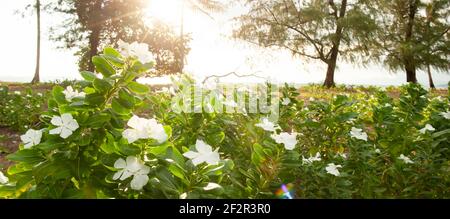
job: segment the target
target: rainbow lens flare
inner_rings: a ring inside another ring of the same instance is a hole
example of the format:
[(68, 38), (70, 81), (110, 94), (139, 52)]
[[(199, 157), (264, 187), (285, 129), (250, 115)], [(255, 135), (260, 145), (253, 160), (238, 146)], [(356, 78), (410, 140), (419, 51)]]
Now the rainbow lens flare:
[(285, 184), (281, 185), (281, 188), (276, 191), (275, 194), (278, 198), (283, 199), (293, 199), (293, 195), (294, 193), (293, 188), (293, 184), (290, 183), (286, 185)]

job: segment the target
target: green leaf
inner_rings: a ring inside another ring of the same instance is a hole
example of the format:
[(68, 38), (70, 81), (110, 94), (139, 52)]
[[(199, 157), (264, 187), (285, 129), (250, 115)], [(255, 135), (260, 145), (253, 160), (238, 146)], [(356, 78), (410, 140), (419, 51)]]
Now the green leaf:
[(90, 117), (86, 125), (91, 127), (94, 128), (99, 128), (104, 127), (104, 125), (105, 123), (110, 121), (111, 117), (109, 114), (103, 113), (99, 113), (101, 114), (95, 114)]
[(109, 56), (118, 58), (122, 56), (121, 55), (118, 51), (111, 47), (105, 47), (103, 51), (104, 55), (108, 55)]
[(144, 94), (149, 92), (149, 87), (145, 85), (143, 85), (133, 81), (128, 84), (128, 88), (132, 91), (139, 94)]
[(120, 104), (118, 99), (116, 98), (115, 97), (112, 101), (111, 105), (114, 112), (120, 115), (126, 115), (130, 114), (130, 110)]
[(114, 137), (109, 133), (106, 134), (107, 139), (106, 140), (100, 147), (106, 154), (111, 154), (115, 152), (116, 151), (116, 147)]
[(94, 87), (99, 93), (103, 93), (101, 94), (108, 92), (111, 88), (112, 90), (112, 85), (108, 82), (105, 80), (96, 78), (93, 82)]
[(92, 62), (95, 66), (97, 71), (99, 72), (106, 77), (110, 77), (110, 76), (115, 74), (116, 72), (114, 69), (108, 62), (105, 58), (99, 56), (95, 56), (92, 58)]
[(64, 88), (61, 88), (63, 87), (57, 85), (53, 87), (52, 92), (53, 97), (58, 104), (63, 104), (67, 103), (64, 93), (63, 94)]
[(445, 130), (433, 133), (432, 136), (433, 138), (437, 138), (443, 135), (450, 134), (450, 129), (447, 129)]
[(12, 161), (28, 163), (29, 164), (36, 164), (46, 160), (45, 159), (39, 151), (31, 149), (23, 149), (25, 150), (20, 150), (13, 154), (8, 155), (7, 158)]
[(90, 82), (94, 81), (95, 78), (96, 80), (97, 76), (95, 74), (89, 71), (81, 71), (80, 73), (83, 78), (87, 81), (91, 81)]
[(139, 147), (129, 144), (127, 144), (127, 140), (123, 138), (117, 143), (117, 147), (119, 151), (123, 154), (128, 156), (131, 155), (136, 155), (141, 153), (141, 149)]
[(98, 106), (104, 103), (105, 101), (105, 97), (103, 95), (96, 93), (92, 94), (90, 94), (86, 95), (85, 100), (88, 104), (94, 106)]
[(175, 176), (181, 179), (185, 179), (185, 176), (182, 169), (181, 170), (178, 166), (174, 165), (169, 165), (169, 166), (168, 170)]

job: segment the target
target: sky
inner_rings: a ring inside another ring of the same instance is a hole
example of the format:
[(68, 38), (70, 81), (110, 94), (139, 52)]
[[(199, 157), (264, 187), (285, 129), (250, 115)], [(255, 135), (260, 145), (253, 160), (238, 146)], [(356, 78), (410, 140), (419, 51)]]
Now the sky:
[[(221, 75), (232, 72), (244, 75), (253, 74), (280, 82), (301, 83), (322, 83), (325, 76), (326, 66), (318, 62), (313, 62), (307, 59), (293, 58), (288, 51), (262, 48), (231, 38), (231, 33), (236, 24), (232, 23), (232, 18), (242, 13), (243, 9), (238, 6), (232, 6), (226, 13), (215, 15), (213, 19), (185, 8), (185, 30), (192, 35), (191, 51), (187, 58), (186, 71), (200, 79), (210, 75)], [(35, 14), (29, 13), (24, 17), (14, 12), (24, 9), (26, 5), (35, 1), (29, 0), (17, 0), (13, 1), (3, 1), (0, 10), (0, 26), (2, 30), (0, 36), (0, 45), (2, 49), (0, 53), (0, 81), (29, 82), (33, 77), (35, 66), (36, 26)], [(45, 13), (41, 14), (42, 24), (41, 61), (41, 80), (50, 81), (81, 78), (78, 73), (77, 58), (73, 55), (75, 51), (57, 49), (55, 42), (49, 40), (49, 28), (62, 22), (64, 18), (58, 15), (51, 15)], [(381, 65), (370, 65), (364, 68), (341, 61), (335, 75), (336, 82), (340, 84), (369, 85), (400, 85), (406, 82), (406, 75), (402, 72), (390, 72)], [(180, 10), (172, 10), (179, 7), (179, 0), (149, 0), (150, 4), (148, 14), (155, 18), (160, 19), (170, 24), (175, 28), (180, 28)], [(450, 74), (436, 72), (433, 74), (436, 85), (445, 87), (450, 80)], [(428, 85), (427, 73), (419, 71), (417, 76), (420, 83)], [(253, 81), (257, 78), (241, 78), (231, 77), (224, 80), (228, 82), (239, 81)], [(169, 82), (167, 78), (147, 80), (154, 83), (162, 83)]]

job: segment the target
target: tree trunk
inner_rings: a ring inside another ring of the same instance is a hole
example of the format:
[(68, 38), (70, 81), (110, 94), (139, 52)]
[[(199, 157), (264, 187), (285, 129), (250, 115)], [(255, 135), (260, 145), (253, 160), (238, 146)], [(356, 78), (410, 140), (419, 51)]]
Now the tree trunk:
[[(413, 31), (415, 19), (415, 15), (417, 12), (418, 5), (419, 1), (417, 0), (409, 0), (409, 4), (408, 21), (406, 26), (405, 41), (407, 45), (412, 46)], [(404, 54), (403, 55), (403, 60), (405, 68), (407, 78), (407, 82), (416, 83), (417, 83), (416, 72), (416, 68), (414, 58), (414, 53), (413, 55), (411, 49), (407, 49), (409, 50)]]
[(328, 66), (327, 71), (326, 77), (323, 85), (328, 88), (335, 86), (334, 77), (338, 55), (339, 55), (339, 48), (342, 36), (343, 27), (342, 26), (339, 21), (339, 19), (344, 17), (346, 13), (347, 5), (347, 0), (342, 0), (341, 6), (338, 15), (336, 11), (336, 27), (335, 36), (333, 40), (333, 46), (331, 50), (331, 54), (329, 59), (327, 61)]
[(100, 38), (100, 31), (98, 27), (95, 27), (92, 31), (91, 29), (91, 33), (89, 37), (89, 47), (88, 66), (88, 70), (93, 72), (94, 70), (95, 72), (95, 67), (92, 61), (92, 58), (97, 55)]
[(94, 3), (93, 10), (93, 14), (91, 14), (91, 16), (88, 27), (90, 31), (89, 40), (88, 62), (88, 70), (93, 72), (94, 70), (95, 72), (95, 67), (93, 63), (92, 62), (92, 58), (98, 54), (98, 49), (100, 42), (100, 38), (101, 30), (104, 21), (102, 16), (101, 15), (102, 5), (102, 1), (96, 0)]
[(326, 88), (334, 87), (335, 85), (334, 79), (334, 75), (336, 67), (337, 59), (338, 55), (338, 51), (337, 47), (333, 47), (332, 49), (333, 49), (330, 60), (329, 59), (328, 66), (326, 76), (323, 86), (328, 87)]
[(40, 81), (40, 52), (41, 34), (41, 30), (40, 11), (40, 0), (36, 0), (36, 4), (37, 22), (37, 41), (36, 60), (36, 64), (35, 73), (31, 83), (39, 83)]
[(416, 83), (417, 83), (416, 72), (415, 65), (413, 60), (405, 60), (405, 69), (407, 78), (407, 82)]
[(435, 87), (432, 76), (431, 69), (430, 65), (427, 65), (427, 70), (429, 81), (429, 85), (431, 89), (435, 89)]

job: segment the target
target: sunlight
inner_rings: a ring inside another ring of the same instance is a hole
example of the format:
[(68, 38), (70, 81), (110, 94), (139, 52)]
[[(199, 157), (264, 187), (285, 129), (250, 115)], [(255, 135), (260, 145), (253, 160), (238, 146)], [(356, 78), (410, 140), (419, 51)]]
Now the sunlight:
[(182, 0), (149, 0), (148, 8), (147, 8), (146, 12), (147, 16), (160, 20), (168, 24), (173, 25), (178, 25), (181, 21)]

